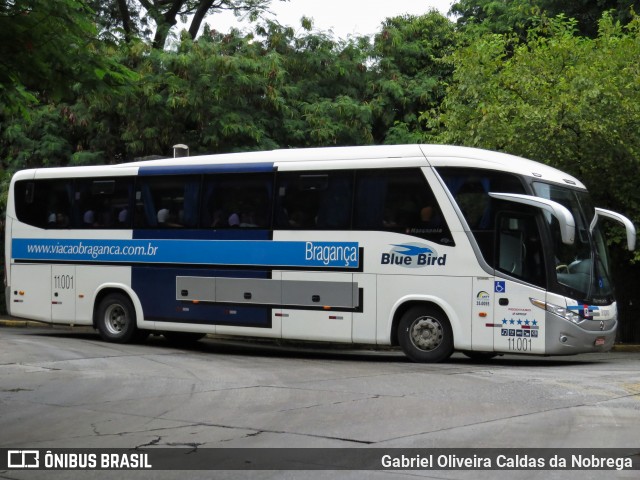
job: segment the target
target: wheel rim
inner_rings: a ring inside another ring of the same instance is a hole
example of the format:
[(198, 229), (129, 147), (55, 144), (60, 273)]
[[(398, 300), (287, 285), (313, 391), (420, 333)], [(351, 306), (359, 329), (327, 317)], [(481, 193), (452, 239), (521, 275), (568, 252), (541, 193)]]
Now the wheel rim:
[(416, 319), (412, 324), (409, 331), (412, 344), (417, 348), (423, 351), (432, 351), (436, 349), (442, 344), (444, 337), (444, 333), (442, 325), (438, 320), (432, 317), (424, 316)]
[(104, 316), (104, 324), (108, 332), (113, 335), (119, 335), (125, 330), (127, 323), (127, 315), (123, 306), (119, 304), (112, 304), (106, 310)]

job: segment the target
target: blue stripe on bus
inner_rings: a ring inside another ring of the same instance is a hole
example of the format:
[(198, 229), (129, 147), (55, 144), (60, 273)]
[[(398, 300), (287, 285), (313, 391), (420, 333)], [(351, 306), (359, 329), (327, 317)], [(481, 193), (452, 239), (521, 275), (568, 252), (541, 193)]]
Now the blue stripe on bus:
[(258, 172), (270, 172), (274, 171), (274, 163), (234, 163), (232, 164), (212, 164), (190, 165), (154, 166), (140, 166), (137, 174), (141, 176), (160, 175), (172, 175), (195, 174), (218, 173), (235, 173)]
[(21, 260), (93, 263), (164, 264), (217, 265), (221, 266), (323, 268), (358, 269), (360, 261), (358, 242), (304, 241), (240, 240), (156, 239), (35, 239), (13, 238), (12, 243), (12, 259)]
[(176, 276), (256, 278), (268, 278), (268, 273), (263, 271), (223, 270), (174, 268), (170, 267), (166, 268), (135, 266), (132, 269), (132, 287), (140, 299), (145, 319), (160, 322), (169, 322), (212, 325), (217, 324), (246, 326), (267, 328), (271, 327), (271, 307), (235, 305), (219, 305), (210, 303), (182, 301), (176, 299)]

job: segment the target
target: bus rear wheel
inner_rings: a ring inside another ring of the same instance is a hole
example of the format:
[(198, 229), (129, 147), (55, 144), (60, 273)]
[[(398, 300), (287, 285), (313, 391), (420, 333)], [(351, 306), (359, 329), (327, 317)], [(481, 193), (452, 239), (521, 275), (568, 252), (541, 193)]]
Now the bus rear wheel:
[(427, 363), (439, 362), (448, 359), (453, 352), (453, 335), (451, 326), (446, 315), (437, 309), (426, 306), (416, 306), (411, 308), (402, 316), (398, 328), (398, 341), (404, 352), (410, 359), (416, 362)]
[(117, 343), (126, 343), (130, 342), (135, 338), (137, 333), (136, 316), (134, 307), (131, 301), (126, 295), (119, 293), (111, 293), (103, 298), (98, 307), (96, 321), (96, 325), (101, 337), (107, 341)]

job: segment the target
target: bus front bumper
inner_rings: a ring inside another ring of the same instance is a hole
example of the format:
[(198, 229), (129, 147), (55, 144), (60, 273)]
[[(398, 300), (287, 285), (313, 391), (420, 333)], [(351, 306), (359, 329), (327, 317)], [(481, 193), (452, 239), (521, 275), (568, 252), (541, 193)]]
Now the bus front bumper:
[(545, 338), (547, 355), (568, 355), (593, 352), (605, 352), (611, 350), (615, 342), (618, 321), (613, 319), (603, 321), (597, 320), (586, 320), (578, 324), (560, 318), (547, 312)]

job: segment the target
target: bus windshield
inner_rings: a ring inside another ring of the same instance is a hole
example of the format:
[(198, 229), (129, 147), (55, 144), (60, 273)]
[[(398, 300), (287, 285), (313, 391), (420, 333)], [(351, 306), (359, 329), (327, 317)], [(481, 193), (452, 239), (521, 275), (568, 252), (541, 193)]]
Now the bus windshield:
[[(613, 301), (613, 289), (611, 279), (611, 266), (604, 236), (598, 226), (590, 233), (589, 225), (595, 214), (594, 206), (588, 192), (540, 182), (533, 182), (534, 190), (538, 196), (558, 202), (570, 210), (574, 217), (576, 224), (576, 239), (573, 245), (562, 244), (558, 221), (550, 214), (545, 214), (552, 236), (552, 243), (555, 266), (556, 285), (559, 289), (558, 293), (569, 296), (582, 302), (598, 304), (607, 304)], [(549, 286), (552, 290), (556, 288)]]

